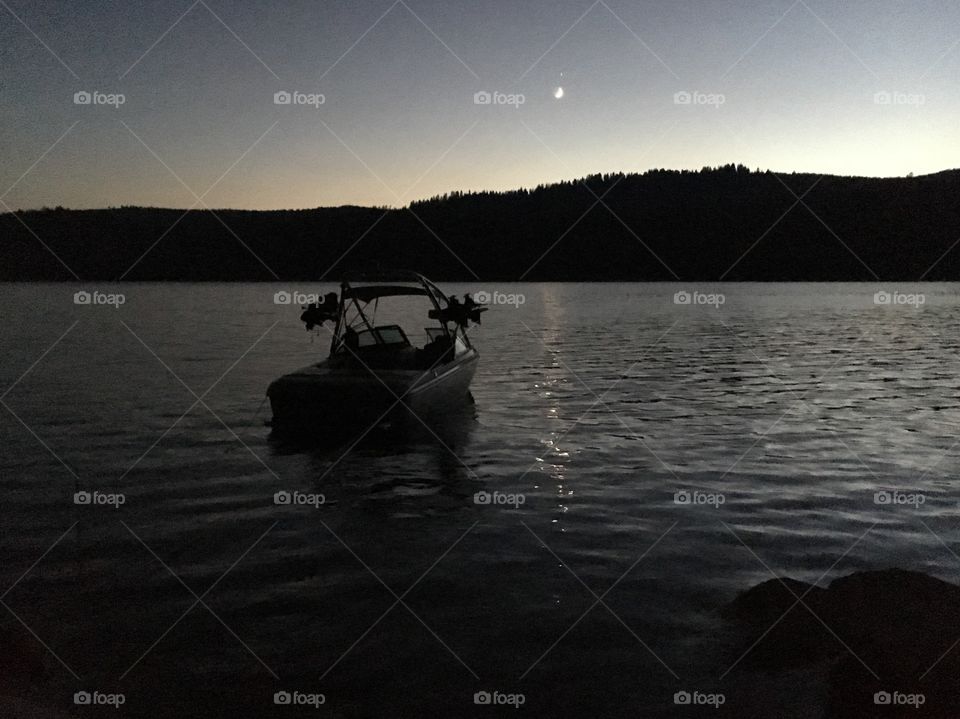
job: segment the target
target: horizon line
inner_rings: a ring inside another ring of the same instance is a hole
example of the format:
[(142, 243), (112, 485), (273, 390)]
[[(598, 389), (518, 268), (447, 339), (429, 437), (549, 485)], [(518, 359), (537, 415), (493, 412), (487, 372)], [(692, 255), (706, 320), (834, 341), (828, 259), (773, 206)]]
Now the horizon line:
[(952, 172), (959, 172), (960, 168), (949, 168), (916, 175), (912, 173), (904, 175), (847, 175), (809, 171), (786, 171), (766, 169), (752, 169), (741, 163), (729, 163), (715, 166), (704, 166), (699, 169), (651, 168), (641, 171), (627, 172), (622, 170), (592, 173), (578, 177), (557, 179), (552, 181), (500, 190), (488, 189), (449, 190), (443, 194), (426, 196), (413, 200), (401, 206), (389, 204), (381, 205), (345, 204), (278, 208), (222, 207), (185, 207), (126, 204), (95, 207), (65, 207), (61, 205), (8, 209), (0, 213), (5, 214), (59, 211), (82, 212), (111, 211), (125, 209), (134, 209), (189, 212), (293, 212), (346, 209), (356, 209), (388, 212), (405, 210), (416, 204), (425, 202), (459, 193), (464, 196), (479, 195), (506, 195), (518, 192), (531, 192), (568, 183), (585, 183), (588, 179), (607, 176), (640, 177), (655, 173), (702, 174), (714, 172), (730, 167), (745, 167), (748, 174), (804, 175), (825, 178), (888, 180), (919, 179)]

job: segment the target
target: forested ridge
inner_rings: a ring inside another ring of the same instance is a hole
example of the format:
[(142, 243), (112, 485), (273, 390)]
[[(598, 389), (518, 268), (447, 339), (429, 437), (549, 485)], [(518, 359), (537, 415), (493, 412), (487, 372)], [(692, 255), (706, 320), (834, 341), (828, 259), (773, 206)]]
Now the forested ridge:
[(0, 280), (73, 280), (70, 269), (83, 280), (332, 280), (349, 270), (398, 267), (418, 270), (436, 280), (801, 280), (954, 280), (960, 278), (960, 250), (950, 251), (960, 237), (960, 170), (906, 178), (872, 178), (752, 171), (738, 164), (698, 171), (653, 170), (640, 174), (604, 174), (509, 192), (450, 193), (396, 209), (353, 207), (258, 211), (124, 207), (92, 210), (44, 209), (0, 214)]

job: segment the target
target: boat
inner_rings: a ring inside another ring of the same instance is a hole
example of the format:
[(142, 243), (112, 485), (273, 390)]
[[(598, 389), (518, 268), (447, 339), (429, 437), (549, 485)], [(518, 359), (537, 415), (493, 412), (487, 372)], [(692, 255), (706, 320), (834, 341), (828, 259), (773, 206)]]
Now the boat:
[[(267, 392), (272, 411), (271, 425), (275, 432), (320, 433), (362, 425), (370, 427), (404, 414), (426, 419), (472, 401), (469, 388), (480, 358), (467, 333), (470, 323), (478, 324), (485, 309), (466, 294), (463, 301), (445, 295), (434, 283), (416, 272), (397, 272), (386, 274), (363, 274), (349, 276), (342, 281), (339, 294), (331, 293), (304, 308), (301, 318), (309, 330), (333, 323), (328, 358), (280, 377), (269, 385)], [(417, 342), (417, 333), (410, 331), (410, 323), (424, 323), (430, 321)], [(406, 321), (407, 328), (395, 321), (398, 314)], [(390, 304), (404, 305), (392, 312)]]

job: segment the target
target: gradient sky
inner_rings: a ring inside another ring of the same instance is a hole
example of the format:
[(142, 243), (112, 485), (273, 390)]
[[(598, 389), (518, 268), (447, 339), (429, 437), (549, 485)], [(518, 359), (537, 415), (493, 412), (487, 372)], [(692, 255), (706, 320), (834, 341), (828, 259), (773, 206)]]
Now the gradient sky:
[[(401, 206), (411, 200), (454, 190), (509, 189), (595, 173), (742, 163), (754, 168), (879, 176), (927, 173), (960, 166), (960, 5), (953, 0), (716, 0), (653, 2), (618, 0), (342, 0), (338, 1), (172, 0), (168, 2), (0, 0), (0, 209), (64, 205), (77, 208), (129, 205), (269, 209), (355, 204)], [(124, 94), (121, 107), (74, 104), (74, 93), (85, 90)], [(279, 90), (324, 94), (321, 107), (273, 104)], [(523, 93), (521, 107), (474, 104), (475, 92)], [(675, 92), (723, 95), (723, 105), (675, 104)], [(874, 101), (877, 92), (897, 93), (888, 105)]]

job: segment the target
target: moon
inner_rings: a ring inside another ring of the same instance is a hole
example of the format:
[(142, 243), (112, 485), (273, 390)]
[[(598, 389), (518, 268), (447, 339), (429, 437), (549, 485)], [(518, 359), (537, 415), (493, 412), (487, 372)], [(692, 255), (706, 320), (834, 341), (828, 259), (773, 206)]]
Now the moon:
[(564, 90), (562, 86), (559, 86), (554, 89), (553, 95), (555, 99), (560, 99), (564, 97)]

